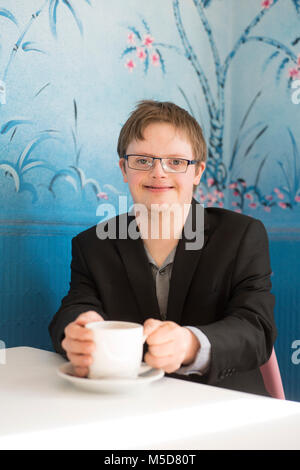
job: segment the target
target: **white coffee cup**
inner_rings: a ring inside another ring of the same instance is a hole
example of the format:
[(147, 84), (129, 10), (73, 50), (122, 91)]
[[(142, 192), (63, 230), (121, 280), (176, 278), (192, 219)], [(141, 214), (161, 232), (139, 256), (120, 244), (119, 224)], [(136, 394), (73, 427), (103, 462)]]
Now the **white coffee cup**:
[(101, 321), (86, 324), (85, 327), (91, 329), (93, 332), (95, 346), (95, 350), (92, 355), (93, 361), (89, 368), (88, 378), (92, 379), (105, 378), (136, 378), (140, 369), (143, 353), (143, 345), (145, 338), (143, 334), (143, 326), (137, 323), (118, 321)]

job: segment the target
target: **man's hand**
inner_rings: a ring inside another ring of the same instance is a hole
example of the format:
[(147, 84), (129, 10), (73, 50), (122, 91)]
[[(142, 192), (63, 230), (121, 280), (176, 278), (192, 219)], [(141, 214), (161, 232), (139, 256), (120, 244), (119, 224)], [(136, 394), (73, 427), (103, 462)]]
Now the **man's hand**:
[(67, 325), (64, 331), (65, 337), (62, 342), (62, 346), (65, 350), (68, 358), (71, 362), (73, 366), (75, 374), (80, 377), (86, 377), (88, 374), (89, 367), (92, 363), (92, 352), (94, 351), (95, 345), (93, 339), (93, 332), (85, 327), (86, 324), (91, 322), (104, 321), (104, 319), (97, 313), (93, 311), (89, 311), (79, 315), (75, 321)]
[(163, 322), (152, 318), (145, 320), (144, 327), (144, 333), (147, 337), (146, 341), (148, 345), (148, 351), (145, 355), (144, 359), (146, 363), (152, 367), (163, 369), (166, 373), (170, 373), (174, 372), (182, 366), (193, 362), (199, 350), (200, 346), (199, 340), (196, 337), (188, 328), (182, 327), (174, 322), (168, 321)]

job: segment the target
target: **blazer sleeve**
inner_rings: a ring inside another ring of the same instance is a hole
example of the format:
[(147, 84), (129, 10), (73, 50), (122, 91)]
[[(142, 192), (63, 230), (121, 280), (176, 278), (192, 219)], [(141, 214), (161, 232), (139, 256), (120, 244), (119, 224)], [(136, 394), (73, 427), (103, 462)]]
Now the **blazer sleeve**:
[(94, 282), (88, 268), (81, 250), (79, 241), (76, 236), (72, 241), (71, 281), (68, 294), (62, 300), (61, 305), (58, 311), (54, 316), (49, 326), (49, 332), (55, 351), (66, 357), (66, 353), (62, 347), (61, 343), (65, 336), (64, 331), (65, 327), (76, 319), (80, 314), (90, 310), (96, 311), (106, 320), (106, 316)]
[(258, 368), (269, 359), (277, 335), (273, 312), (275, 303), (275, 298), (271, 291), (272, 284), (270, 278), (271, 273), (268, 238), (266, 230), (262, 222), (256, 219), (252, 219), (246, 228), (237, 251), (232, 276), (230, 297), (220, 320), (207, 325), (199, 326), (211, 344), (211, 363), (207, 378), (207, 384), (213, 384), (223, 379), (226, 375), (249, 371)]

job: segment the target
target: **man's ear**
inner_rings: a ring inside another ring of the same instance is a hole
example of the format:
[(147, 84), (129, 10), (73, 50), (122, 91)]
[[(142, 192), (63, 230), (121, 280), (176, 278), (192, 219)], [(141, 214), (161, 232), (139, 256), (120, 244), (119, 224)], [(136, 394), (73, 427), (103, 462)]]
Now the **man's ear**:
[(205, 162), (201, 162), (200, 164), (196, 166), (196, 168), (194, 180), (194, 185), (198, 185), (200, 182), (201, 178), (206, 166)]
[(128, 181), (126, 170), (126, 160), (124, 158), (120, 158), (119, 161), (119, 166), (121, 170), (123, 176), (123, 180), (126, 184)]

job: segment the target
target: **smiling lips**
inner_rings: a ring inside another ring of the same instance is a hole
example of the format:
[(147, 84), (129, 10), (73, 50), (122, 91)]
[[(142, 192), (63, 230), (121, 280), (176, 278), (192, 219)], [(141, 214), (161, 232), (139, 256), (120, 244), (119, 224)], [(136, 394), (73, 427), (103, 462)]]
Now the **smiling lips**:
[(173, 187), (167, 186), (145, 186), (146, 189), (153, 191), (166, 191), (170, 189), (173, 189)]

